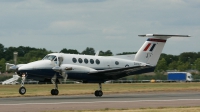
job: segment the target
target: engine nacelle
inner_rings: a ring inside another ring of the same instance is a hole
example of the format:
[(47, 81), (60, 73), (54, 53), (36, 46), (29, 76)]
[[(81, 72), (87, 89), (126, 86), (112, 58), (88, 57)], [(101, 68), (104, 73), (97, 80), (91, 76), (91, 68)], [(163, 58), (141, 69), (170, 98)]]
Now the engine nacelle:
[(77, 65), (67, 64), (62, 64), (60, 67), (61, 70), (67, 72), (80, 72), (78, 71), (88, 73), (96, 71), (98, 71), (94, 69), (89, 67)]
[(80, 73), (78, 72), (83, 73), (89, 73), (98, 71), (94, 69), (89, 67), (77, 65), (67, 64), (61, 64), (60, 66), (56, 66), (52, 68), (54, 71), (59, 72), (59, 73), (64, 79), (65, 81), (67, 79), (68, 75), (68, 73), (74, 73), (72, 72), (76, 73)]

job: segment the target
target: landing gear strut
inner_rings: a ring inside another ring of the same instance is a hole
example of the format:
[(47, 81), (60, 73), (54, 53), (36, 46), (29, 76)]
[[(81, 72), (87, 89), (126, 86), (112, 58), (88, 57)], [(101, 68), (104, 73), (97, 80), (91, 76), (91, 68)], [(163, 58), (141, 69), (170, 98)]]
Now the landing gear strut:
[(51, 95), (58, 95), (59, 93), (57, 81), (56, 74), (51, 80), (54, 85), (55, 83), (55, 89), (52, 89), (51, 91)]
[(24, 95), (26, 92), (26, 88), (24, 87), (24, 83), (26, 79), (24, 72), (22, 75), (21, 86), (19, 89), (19, 93), (22, 95)]
[(102, 86), (100, 82), (99, 84), (99, 90), (96, 90), (94, 94), (96, 97), (101, 97), (103, 94), (102, 90)]

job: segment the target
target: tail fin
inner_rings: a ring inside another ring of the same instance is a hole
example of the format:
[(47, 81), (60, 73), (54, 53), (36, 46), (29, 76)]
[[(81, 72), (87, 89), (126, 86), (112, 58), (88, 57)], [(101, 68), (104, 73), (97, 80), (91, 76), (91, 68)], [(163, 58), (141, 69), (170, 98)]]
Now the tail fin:
[(173, 37), (191, 37), (188, 35), (171, 35), (155, 34), (148, 34), (144, 35), (138, 35), (141, 37), (151, 37), (147, 39), (147, 40), (142, 46), (136, 54), (135, 57), (134, 61), (136, 61), (146, 63), (150, 65), (155, 66), (157, 63), (161, 53), (168, 38)]

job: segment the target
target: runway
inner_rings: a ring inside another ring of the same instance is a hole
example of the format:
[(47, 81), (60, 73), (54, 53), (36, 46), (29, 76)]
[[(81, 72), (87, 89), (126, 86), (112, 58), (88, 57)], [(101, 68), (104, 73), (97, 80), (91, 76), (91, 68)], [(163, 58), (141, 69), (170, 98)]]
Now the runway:
[(115, 109), (120, 109), (145, 108), (152, 107), (150, 108), (163, 107), (173, 107), (194, 106), (200, 106), (200, 93), (198, 92), (177, 92), (171, 93), (173, 92), (165, 93), (156, 93), (150, 92), (152, 93), (137, 93), (111, 94), (106, 94), (102, 97), (95, 97), (93, 94), (89, 95), (83, 95), (61, 96), (48, 96), (28, 97), (6, 98), (0, 98), (0, 107), (1, 111), (7, 112), (12, 111), (19, 112), (23, 111), (24, 112), (30, 112), (50, 110), (52, 111), (59, 110), (93, 110), (110, 108)]

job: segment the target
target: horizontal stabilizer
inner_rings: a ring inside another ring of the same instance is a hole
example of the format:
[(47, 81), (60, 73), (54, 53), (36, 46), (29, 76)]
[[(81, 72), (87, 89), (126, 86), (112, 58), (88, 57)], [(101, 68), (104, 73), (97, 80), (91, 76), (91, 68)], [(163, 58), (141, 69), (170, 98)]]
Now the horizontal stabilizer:
[(174, 35), (160, 34), (148, 34), (144, 35), (139, 35), (137, 36), (144, 37), (156, 37), (154, 38), (159, 37), (169, 37), (167, 38), (172, 37), (191, 37), (188, 35)]

